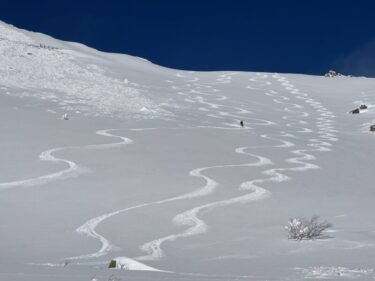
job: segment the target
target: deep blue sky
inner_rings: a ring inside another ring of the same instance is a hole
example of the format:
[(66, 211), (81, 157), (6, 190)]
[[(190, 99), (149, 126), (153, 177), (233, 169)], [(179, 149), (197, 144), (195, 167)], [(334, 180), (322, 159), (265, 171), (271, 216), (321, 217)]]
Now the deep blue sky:
[(241, 70), (287, 72), (320, 74), (333, 67), (345, 73), (375, 75), (375, 0), (294, 0), (278, 1), (202, 0), (198, 1), (168, 0), (78, 1), (67, 0), (59, 1), (48, 0), (18, 1), (1, 0), (0, 19), (21, 28), (45, 33), (60, 39), (79, 42), (104, 51), (125, 53), (143, 57), (163, 66), (193, 70)]

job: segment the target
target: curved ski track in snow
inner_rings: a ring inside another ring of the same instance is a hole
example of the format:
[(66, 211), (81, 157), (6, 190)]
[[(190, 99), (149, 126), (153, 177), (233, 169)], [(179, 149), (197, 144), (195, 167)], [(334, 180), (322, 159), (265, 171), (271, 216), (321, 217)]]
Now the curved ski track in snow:
[[(206, 232), (208, 228), (207, 224), (202, 220), (198, 218), (198, 214), (203, 210), (209, 210), (221, 206), (226, 206), (234, 203), (247, 202), (253, 200), (258, 200), (270, 195), (270, 192), (255, 184), (259, 184), (268, 181), (281, 182), (290, 180), (290, 177), (279, 172), (284, 171), (305, 171), (319, 168), (319, 166), (308, 162), (316, 159), (316, 157), (310, 154), (306, 153), (306, 151), (318, 151), (323, 149), (319, 144), (314, 144), (318, 148), (310, 150), (298, 149), (290, 152), (298, 156), (286, 160), (285, 162), (300, 165), (295, 167), (279, 168), (269, 169), (262, 172), (270, 178), (255, 179), (251, 181), (245, 182), (240, 185), (240, 189), (249, 190), (254, 191), (246, 195), (232, 198), (225, 200), (218, 201), (196, 207), (175, 216), (173, 220), (176, 224), (191, 226), (182, 233), (169, 235), (146, 243), (140, 248), (148, 254), (137, 259), (148, 260), (157, 260), (164, 256), (161, 248), (161, 244), (167, 241), (173, 241), (179, 238), (187, 237), (200, 234)], [(293, 142), (277, 139), (283, 144), (274, 147), (291, 147), (295, 145)], [(298, 124), (308, 124), (305, 121), (292, 119)], [(304, 127), (305, 131), (296, 131), (299, 132), (314, 132), (310, 129)], [(281, 136), (294, 136), (287, 133), (281, 132)], [(310, 114), (303, 112), (302, 116), (306, 118)], [(294, 103), (294, 107), (299, 108), (304, 108), (301, 106)], [(266, 135), (261, 135), (265, 138), (271, 138)], [(284, 100), (289, 100), (289, 98), (284, 98)], [(308, 99), (311, 104), (312, 99)], [(292, 127), (292, 123), (287, 124)], [(286, 85), (293, 87), (291, 84)], [(284, 110), (288, 112), (292, 110)], [(267, 83), (264, 85), (271, 85)], [(321, 142), (320, 145), (325, 144)]]
[(319, 138), (313, 138), (309, 139), (312, 143), (307, 145), (315, 147), (318, 151), (330, 151), (327, 147), (333, 145), (329, 142), (335, 142), (339, 139), (335, 136), (336, 131), (333, 126), (333, 118), (335, 118), (334, 114), (331, 112), (319, 102), (315, 101), (314, 99), (309, 97), (306, 93), (301, 92), (284, 77), (278, 74), (274, 74), (273, 78), (279, 81), (284, 87), (288, 91), (297, 98), (302, 100), (314, 109), (319, 116), (315, 119), (317, 120), (315, 124), (318, 129), (317, 133)]
[(57, 172), (33, 178), (22, 180), (0, 183), (0, 190), (8, 189), (18, 187), (27, 187), (43, 185), (55, 180), (64, 179), (71, 177), (75, 177), (81, 174), (86, 173), (89, 171), (88, 169), (80, 166), (76, 163), (72, 161), (66, 159), (60, 158), (53, 156), (53, 153), (59, 152), (64, 150), (73, 149), (104, 149), (108, 148), (117, 147), (128, 144), (133, 143), (130, 139), (108, 133), (111, 129), (105, 130), (100, 130), (96, 132), (96, 134), (109, 137), (114, 137), (122, 139), (122, 141), (116, 143), (102, 144), (82, 146), (74, 146), (58, 148), (55, 148), (42, 152), (39, 157), (43, 161), (48, 161), (58, 163), (63, 163), (68, 165), (68, 168), (62, 170)]
[[(165, 242), (200, 234), (206, 232), (208, 228), (207, 224), (202, 220), (198, 218), (199, 213), (204, 210), (210, 210), (214, 208), (226, 206), (237, 203), (246, 203), (252, 201), (264, 199), (272, 193), (258, 186), (254, 186), (251, 190), (252, 192), (248, 194), (232, 198), (225, 200), (217, 201), (196, 207), (192, 209), (179, 214), (173, 218), (173, 223), (180, 225), (186, 225), (191, 227), (180, 233), (168, 235), (151, 241), (146, 243), (141, 246), (141, 250), (148, 254), (135, 259), (139, 260), (156, 260), (161, 259), (164, 255), (161, 245)], [(240, 167), (249, 167), (271, 165), (273, 164), (271, 160), (265, 157), (245, 152), (249, 147), (239, 147), (234, 152), (258, 158), (258, 162), (237, 165), (215, 166), (209, 168), (213, 169), (217, 168)]]
[(55, 152), (62, 151), (68, 148), (55, 148), (42, 152), (39, 157), (43, 161), (49, 161), (59, 163), (64, 163), (68, 165), (68, 168), (65, 169), (58, 172), (53, 173), (33, 178), (22, 180), (8, 182), (0, 183), (0, 190), (8, 189), (18, 187), (28, 187), (45, 184), (54, 180), (77, 176), (88, 171), (88, 170), (82, 167), (78, 166), (75, 162), (60, 158), (54, 157), (52, 154)]
[[(280, 182), (290, 180), (290, 177), (279, 172), (284, 171), (306, 171), (310, 169), (316, 169), (320, 166), (306, 162), (317, 159), (314, 156), (305, 152), (306, 150), (299, 149), (291, 151), (291, 153), (295, 154), (299, 157), (289, 158), (285, 162), (300, 165), (295, 167), (269, 169), (262, 172), (262, 173), (270, 177), (257, 179), (245, 182), (240, 185), (240, 189), (245, 190), (251, 190), (252, 192), (248, 194), (232, 198), (225, 200), (217, 201), (200, 206), (194, 208), (181, 213), (174, 217), (173, 222), (179, 225), (186, 225), (190, 227), (182, 232), (177, 234), (173, 234), (150, 241), (141, 246), (141, 250), (147, 253), (147, 255), (136, 258), (142, 260), (158, 260), (164, 256), (161, 246), (165, 241), (173, 241), (179, 238), (184, 238), (195, 235), (201, 234), (206, 232), (208, 228), (207, 224), (202, 220), (198, 218), (199, 213), (204, 210), (210, 210), (214, 208), (226, 206), (237, 203), (245, 203), (250, 201), (259, 200), (269, 196), (271, 193), (258, 185), (256, 185), (267, 181)], [(285, 140), (275, 139), (283, 143), (273, 147), (291, 147), (295, 145), (294, 143)], [(294, 137), (294, 135), (280, 131), (281, 136)], [(267, 135), (262, 135), (262, 137), (272, 139)], [(265, 83), (266, 86), (271, 84)]]
[[(156, 260), (162, 258), (164, 254), (161, 245), (165, 242), (203, 233), (207, 231), (208, 225), (197, 216), (203, 211), (238, 203), (245, 203), (270, 197), (270, 192), (258, 185), (267, 181), (280, 182), (292, 179), (281, 172), (288, 171), (300, 172), (319, 168), (319, 166), (311, 163), (317, 157), (307, 152), (322, 151), (329, 151), (330, 141), (336, 141), (332, 124), (333, 114), (319, 103), (308, 97), (308, 95), (300, 92), (282, 76), (276, 74), (272, 77), (280, 82), (291, 95), (291, 97), (281, 96), (276, 96), (277, 92), (272, 90), (265, 94), (274, 97), (273, 101), (278, 104), (286, 104), (284, 111), (293, 115), (284, 116), (283, 120), (290, 121), (286, 124), (286, 128), (299, 129), (288, 132), (282, 131), (278, 134), (262, 134), (262, 138), (273, 140), (282, 143), (271, 147), (280, 148), (287, 148), (294, 147), (295, 143), (289, 140), (296, 138), (299, 133), (314, 133), (312, 129), (307, 127), (308, 123), (300, 118), (308, 117), (309, 113), (296, 110), (305, 108), (299, 104), (289, 102), (292, 97), (303, 100), (315, 109), (319, 116), (316, 123), (318, 129), (316, 138), (311, 138), (306, 145), (312, 147), (311, 149), (295, 149), (289, 152), (297, 156), (286, 159), (286, 163), (295, 164), (295, 167), (283, 167), (264, 170), (262, 174), (268, 176), (241, 183), (239, 189), (252, 191), (247, 194), (205, 204), (186, 211), (175, 216), (173, 222), (179, 225), (190, 226), (181, 233), (168, 235), (143, 244), (140, 249), (147, 254), (135, 259), (140, 260)], [(265, 157), (245, 152), (250, 147), (241, 147), (236, 149), (236, 153), (241, 153), (258, 158), (258, 162), (252, 163), (215, 166), (198, 168), (190, 171), (190, 175), (204, 179), (206, 184), (194, 191), (178, 196), (154, 202), (146, 203), (105, 214), (89, 220), (77, 229), (77, 232), (99, 240), (102, 244), (98, 252), (69, 258), (69, 260), (84, 259), (98, 257), (105, 255), (114, 247), (108, 240), (96, 232), (96, 227), (105, 220), (119, 214), (136, 209), (178, 200), (189, 199), (210, 194), (215, 190), (218, 184), (215, 180), (202, 174), (205, 170), (231, 167), (260, 166), (272, 164), (271, 160)], [(211, 126), (199, 126), (208, 128), (223, 129), (236, 129), (238, 118), (246, 120), (246, 116), (238, 116), (221, 109), (228, 108), (236, 110), (238, 114), (253, 114), (248, 110), (221, 104), (207, 100), (205, 97), (214, 98), (215, 102), (229, 99), (225, 96), (213, 93), (219, 92), (210, 85), (202, 85), (196, 77), (192, 79), (179, 73), (175, 75), (181, 78), (189, 78), (189, 83), (195, 83), (185, 85), (189, 90), (173, 86), (177, 93), (185, 97), (186, 102), (200, 104), (200, 110), (209, 112), (212, 117), (224, 119), (229, 116), (235, 123), (222, 123), (225, 127)], [(223, 74), (215, 82), (224, 83), (231, 83), (231, 75)], [(268, 120), (264, 120), (260, 123), (253, 123), (250, 125), (265, 126), (277, 124)], [(266, 74), (257, 74), (261, 79), (268, 78)], [(258, 87), (269, 86), (271, 82), (258, 85)], [(190, 88), (195, 86), (195, 90)], [(249, 81), (258, 81), (254, 79)]]
[[(240, 203), (248, 203), (252, 201), (261, 200), (270, 196), (271, 192), (257, 185), (268, 181), (279, 182), (290, 180), (291, 178), (279, 172), (282, 171), (307, 171), (305, 170), (316, 168), (316, 166), (312, 164), (303, 161), (315, 159), (310, 155), (300, 152), (302, 156), (288, 159), (289, 163), (301, 164), (302, 166), (287, 168), (281, 168), (269, 169), (262, 172), (262, 173), (270, 177), (252, 180), (241, 183), (239, 189), (252, 191), (250, 193), (224, 200), (216, 201), (196, 207), (179, 214), (173, 218), (173, 222), (178, 225), (187, 226), (190, 227), (181, 233), (168, 235), (148, 242), (141, 246), (141, 250), (147, 253), (147, 255), (135, 258), (138, 260), (158, 260), (165, 256), (164, 255), (161, 245), (165, 242), (188, 237), (205, 233), (208, 229), (206, 222), (198, 217), (202, 211), (208, 211), (218, 207), (222, 207)], [(284, 144), (273, 146), (276, 147), (285, 147), (294, 146), (294, 143), (288, 142), (286, 146), (284, 141), (280, 141)], [(273, 162), (269, 159), (267, 159), (269, 163)], [(239, 148), (243, 150), (247, 148)], [(235, 152), (239, 152), (238, 148)]]
[(217, 207), (222, 207), (238, 203), (247, 203), (251, 201), (261, 200), (271, 195), (271, 193), (265, 189), (258, 186), (254, 186), (253, 188), (249, 188), (252, 192), (245, 195), (232, 198), (225, 200), (217, 201), (193, 208), (193, 209), (181, 213), (174, 217), (173, 222), (176, 224), (184, 226), (185, 225), (190, 227), (186, 230), (177, 234), (173, 234), (148, 242), (141, 246), (141, 250), (149, 254), (139, 257), (138, 256), (137, 260), (157, 260), (163, 257), (164, 254), (161, 248), (161, 244), (167, 241), (175, 241), (176, 239), (189, 237), (195, 235), (201, 234), (207, 232), (208, 226), (205, 221), (204, 221), (198, 217), (199, 213), (204, 210), (211, 210)]
[(115, 247), (106, 238), (96, 232), (97, 226), (105, 220), (122, 213), (133, 210), (154, 205), (164, 204), (170, 202), (180, 200), (191, 199), (197, 197), (205, 196), (213, 192), (218, 185), (216, 181), (202, 174), (202, 172), (211, 169), (237, 167), (243, 167), (260, 166), (272, 164), (272, 163), (269, 159), (253, 154), (248, 153), (244, 151), (247, 148), (240, 148), (236, 149), (236, 152), (242, 154), (246, 154), (257, 158), (257, 161), (253, 163), (222, 165), (205, 167), (194, 169), (188, 173), (192, 176), (202, 178), (206, 183), (204, 186), (190, 192), (177, 196), (153, 202), (140, 204), (135, 206), (122, 209), (90, 219), (78, 228), (77, 228), (76, 232), (98, 240), (101, 242), (101, 248), (97, 251), (93, 253), (68, 258), (65, 260), (74, 260), (94, 258), (105, 255)]
[[(185, 84), (186, 89), (180, 87), (172, 86), (173, 89), (178, 90), (177, 94), (184, 96), (184, 101), (194, 104), (196, 103), (200, 105), (198, 109), (202, 111), (209, 112), (205, 115), (217, 119), (230, 120), (232, 123), (222, 122), (223, 128), (234, 127), (239, 127), (238, 120), (244, 120), (248, 129), (253, 125), (260, 126), (272, 126), (277, 125), (277, 123), (269, 120), (262, 119), (246, 116), (253, 113), (246, 109), (237, 106), (233, 106), (225, 104), (217, 103), (224, 100), (228, 100), (228, 96), (218, 94), (214, 94), (220, 90), (214, 88), (212, 85), (205, 85), (198, 82), (200, 78), (196, 77), (193, 80), (197, 83), (189, 84)], [(222, 83), (231, 83), (232, 77), (235, 73), (221, 74), (216, 80)], [(235, 114), (224, 110), (227, 108), (235, 111)], [(214, 101), (208, 101), (206, 97), (214, 98)], [(181, 79), (182, 75), (178, 75)], [(183, 78), (187, 78), (185, 75)]]
[[(206, 181), (206, 185), (194, 191), (178, 196), (154, 202), (146, 203), (102, 215), (91, 219), (78, 228), (76, 231), (89, 237), (99, 240), (101, 244), (101, 248), (96, 252), (88, 254), (67, 258), (67, 260), (73, 260), (93, 258), (105, 255), (115, 247), (104, 237), (96, 232), (96, 228), (100, 223), (109, 218), (124, 212), (153, 205), (162, 204), (173, 201), (193, 198), (207, 195), (213, 192), (218, 185), (218, 183), (212, 179), (202, 174), (203, 171), (210, 169), (252, 166), (260, 166), (273, 163), (269, 159), (253, 154), (248, 153), (244, 151), (246, 148), (241, 147), (236, 149), (236, 153), (245, 154), (258, 158), (258, 161), (254, 163), (223, 165), (198, 168), (190, 171), (190, 175), (196, 177), (200, 177)], [(189, 94), (197, 94), (197, 96), (189, 98), (189, 101), (197, 102), (204, 106), (215, 109), (229, 106), (214, 103), (206, 101), (201, 95), (214, 96), (216, 100), (222, 101), (228, 98), (226, 96), (206, 93), (203, 93), (198, 90), (193, 90), (189, 89)], [(238, 129), (238, 124), (223, 124), (228, 126), (223, 127), (211, 126), (199, 126), (196, 128), (232, 129)], [(218, 91), (214, 89), (209, 85), (205, 85), (195, 84), (197, 87), (211, 90), (214, 93)], [(240, 114), (249, 114), (248, 110), (237, 107), (233, 108)], [(256, 119), (264, 122), (262, 123), (254, 123), (257, 125), (273, 125), (273, 122), (266, 120)], [(226, 74), (219, 76), (224, 80), (230, 80), (232, 77)], [(177, 72), (176, 76), (180, 78), (189, 78), (186, 76)], [(229, 115), (229, 113), (224, 111), (219, 111), (218, 115)], [(179, 91), (181, 88), (174, 86), (170, 86), (175, 90)], [(181, 95), (186, 96), (187, 94), (180, 92), (176, 92)], [(199, 81), (199, 78), (193, 78), (194, 81)], [(192, 85), (186, 84), (190, 87)]]

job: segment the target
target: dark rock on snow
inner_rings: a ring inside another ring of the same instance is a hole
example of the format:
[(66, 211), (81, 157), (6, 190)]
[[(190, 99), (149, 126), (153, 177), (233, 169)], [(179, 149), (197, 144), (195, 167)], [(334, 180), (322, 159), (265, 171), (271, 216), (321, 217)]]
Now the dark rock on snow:
[(352, 114), (359, 114), (360, 113), (360, 109), (358, 108), (354, 109), (349, 112)]

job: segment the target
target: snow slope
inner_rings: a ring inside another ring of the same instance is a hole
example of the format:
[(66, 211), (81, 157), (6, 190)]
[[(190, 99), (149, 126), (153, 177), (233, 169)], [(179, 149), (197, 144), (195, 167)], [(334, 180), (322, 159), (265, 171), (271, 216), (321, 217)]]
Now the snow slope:
[[(333, 280), (374, 280), (375, 226), (372, 215), (374, 190), (373, 185), (374, 134), (367, 130), (375, 119), (375, 79), (342, 77), (330, 78), (291, 74), (239, 72), (205, 72), (183, 71), (164, 68), (142, 59), (125, 55), (103, 53), (79, 44), (59, 41), (45, 35), (22, 30), (0, 22), (0, 121), (2, 132), (0, 166), (0, 280), (272, 280), (328, 279)], [(284, 228), (290, 217), (319, 215), (334, 225), (325, 239), (299, 242), (288, 240)], [(123, 265), (122, 269), (108, 270), (109, 261), (117, 257)], [(346, 112), (364, 103), (370, 107), (357, 115), (351, 115)], [(71, 118), (67, 121), (60, 118), (65, 112)], [(244, 120), (244, 129), (239, 124), (239, 120)]]

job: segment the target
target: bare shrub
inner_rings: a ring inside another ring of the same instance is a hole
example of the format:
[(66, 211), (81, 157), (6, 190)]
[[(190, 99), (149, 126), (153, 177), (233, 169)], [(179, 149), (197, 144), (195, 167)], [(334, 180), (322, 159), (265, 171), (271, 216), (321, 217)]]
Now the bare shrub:
[(319, 216), (314, 216), (309, 219), (307, 218), (293, 218), (288, 221), (288, 225), (284, 227), (288, 234), (288, 239), (301, 240), (311, 240), (316, 239), (323, 238), (323, 232), (330, 227), (332, 227), (332, 224), (325, 221), (319, 221)]

